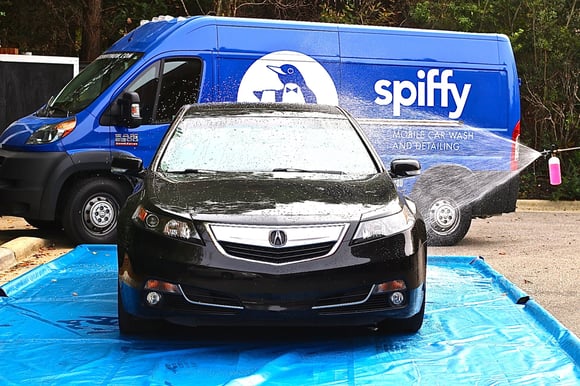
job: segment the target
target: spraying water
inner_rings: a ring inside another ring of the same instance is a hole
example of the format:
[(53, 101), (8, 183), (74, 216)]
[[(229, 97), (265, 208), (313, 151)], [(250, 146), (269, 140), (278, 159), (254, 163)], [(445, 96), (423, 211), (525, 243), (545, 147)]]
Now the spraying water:
[(399, 187), (415, 201), (426, 222), (430, 245), (453, 245), (462, 239), (468, 231), (473, 217), (482, 217), (514, 211), (519, 187), (519, 173), (543, 154), (505, 136), (511, 136), (505, 132), (472, 127), (457, 121), (439, 120), (426, 116), (422, 116), (418, 119), (397, 121), (393, 120), (359, 119), (386, 166), (396, 158), (416, 158), (422, 163), (422, 172), (420, 176), (396, 181)]

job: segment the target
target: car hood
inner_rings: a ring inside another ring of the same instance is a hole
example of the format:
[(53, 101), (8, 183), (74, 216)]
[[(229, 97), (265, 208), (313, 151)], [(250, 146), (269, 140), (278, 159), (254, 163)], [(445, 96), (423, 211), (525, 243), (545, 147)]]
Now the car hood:
[(253, 173), (235, 174), (231, 173), (199, 174), (171, 177), (161, 174), (152, 173), (145, 181), (146, 200), (164, 211), (202, 221), (272, 224), (287, 223), (318, 223), (343, 221), (359, 221), (363, 215), (385, 215), (400, 212), (402, 203), (391, 179), (384, 173), (367, 176), (349, 176), (307, 175), (301, 174), (290, 177), (288, 173)]

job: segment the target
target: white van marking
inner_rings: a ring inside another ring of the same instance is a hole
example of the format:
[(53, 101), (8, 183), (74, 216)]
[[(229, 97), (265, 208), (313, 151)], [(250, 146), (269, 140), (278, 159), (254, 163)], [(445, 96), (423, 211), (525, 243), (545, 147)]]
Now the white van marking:
[(338, 94), (334, 82), (323, 66), (314, 59), (301, 53), (292, 51), (278, 51), (266, 55), (255, 61), (248, 69), (242, 78), (237, 96), (237, 102), (272, 102), (321, 104), (338, 105)]
[[(444, 70), (440, 73), (439, 69), (429, 69), (426, 74), (424, 70), (417, 71), (417, 77), (419, 81), (414, 82), (409, 80), (392, 80), (381, 79), (375, 82), (374, 90), (379, 96), (375, 98), (375, 103), (379, 105), (388, 105), (392, 103), (393, 107), (393, 116), (397, 117), (401, 115), (401, 106), (409, 106), (416, 105), (420, 107), (435, 107), (435, 91), (440, 90), (440, 107), (449, 107), (449, 95), (450, 93), (456, 107), (454, 111), (450, 111), (448, 115), (449, 119), (459, 119), (462, 114), (468, 98), (472, 85), (468, 83), (464, 84), (460, 92), (457, 84), (449, 81), (449, 78), (453, 77), (453, 70), (448, 69)], [(435, 80), (439, 76), (439, 81)], [(426, 81), (420, 81), (426, 79)]]

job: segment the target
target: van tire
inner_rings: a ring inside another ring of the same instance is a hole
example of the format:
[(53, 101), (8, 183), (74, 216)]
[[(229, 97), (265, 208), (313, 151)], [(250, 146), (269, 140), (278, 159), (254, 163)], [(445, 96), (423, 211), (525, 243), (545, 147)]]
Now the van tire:
[(475, 201), (475, 194), (470, 187), (474, 185), (472, 172), (464, 168), (456, 165), (442, 165), (428, 170), (415, 185), (411, 196), (423, 218), (426, 226), (427, 236), (427, 244), (431, 246), (453, 246), (463, 239), (469, 230), (472, 219), (472, 207)]
[(80, 244), (106, 244), (115, 243), (117, 238), (117, 224), (119, 212), (129, 193), (129, 189), (119, 181), (103, 177), (93, 177), (88, 179), (78, 180), (71, 186), (62, 217), (63, 226), (66, 234), (73, 242)]

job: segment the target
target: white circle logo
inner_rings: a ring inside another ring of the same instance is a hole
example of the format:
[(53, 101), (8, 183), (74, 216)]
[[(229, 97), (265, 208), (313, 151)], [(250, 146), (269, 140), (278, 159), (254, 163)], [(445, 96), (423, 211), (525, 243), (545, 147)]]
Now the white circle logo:
[(331, 77), (321, 64), (309, 56), (294, 51), (278, 51), (266, 55), (256, 61), (248, 68), (241, 81), (237, 96), (237, 102), (274, 102), (319, 104), (338, 105), (338, 95)]

